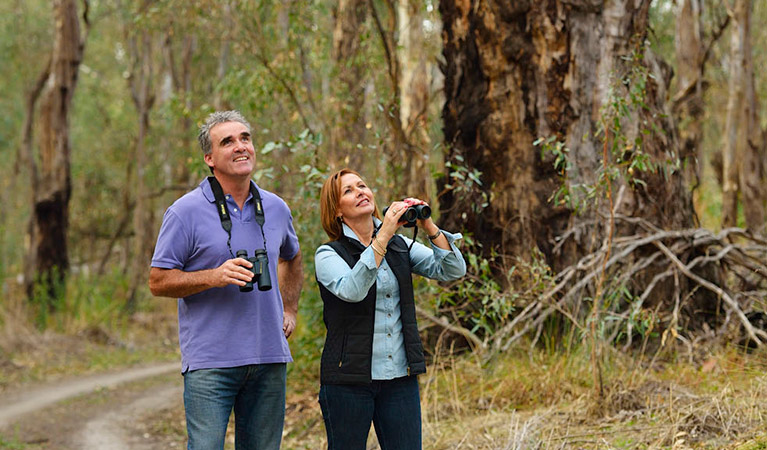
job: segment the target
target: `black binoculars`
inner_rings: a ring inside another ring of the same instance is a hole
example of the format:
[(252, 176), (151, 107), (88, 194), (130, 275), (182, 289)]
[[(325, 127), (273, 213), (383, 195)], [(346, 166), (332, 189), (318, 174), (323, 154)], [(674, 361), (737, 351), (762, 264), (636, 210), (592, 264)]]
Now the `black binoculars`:
[[(422, 219), (420, 220), (427, 219), (431, 216), (431, 208), (427, 205), (419, 204), (421, 205), (409, 206), (399, 220), (406, 222), (403, 226), (406, 227), (415, 227), (417, 220)], [(385, 215), (390, 207), (386, 207), (383, 211), (383, 215)]]
[(256, 249), (254, 252), (254, 256), (249, 258), (247, 255), (247, 251), (243, 249), (236, 252), (236, 256), (247, 260), (252, 263), (253, 267), (249, 269), (254, 275), (253, 279), (244, 286), (239, 287), (240, 292), (248, 292), (252, 291), (254, 287), (254, 283), (257, 283), (259, 291), (269, 291), (272, 287), (268, 264), (268, 257), (265, 249)]

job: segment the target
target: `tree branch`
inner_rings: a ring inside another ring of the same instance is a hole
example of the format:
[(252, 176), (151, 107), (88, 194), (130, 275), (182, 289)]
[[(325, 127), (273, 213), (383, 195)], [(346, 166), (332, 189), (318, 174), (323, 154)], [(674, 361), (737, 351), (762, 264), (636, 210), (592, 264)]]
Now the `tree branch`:
[(440, 319), (418, 306), (416, 306), (416, 312), (424, 318), (445, 329), (465, 337), (470, 344), (473, 344), (473, 349), (475, 350), (479, 349), (481, 353), (486, 349), (487, 345), (469, 330), (459, 325), (450, 324), (446, 319)]
[[(614, 306), (627, 305), (634, 311), (639, 310), (660, 282), (680, 271), (704, 288), (713, 291), (725, 301), (727, 314), (734, 313), (743, 325), (750, 338), (759, 343), (767, 342), (767, 333), (753, 327), (745, 316), (748, 306), (739, 304), (738, 300), (747, 301), (749, 297), (737, 294), (732, 295), (712, 282), (692, 272), (695, 267), (708, 266), (728, 267), (737, 273), (736, 269), (741, 268), (749, 274), (756, 274), (757, 280), (748, 282), (744, 280), (744, 286), (760, 286), (767, 277), (767, 267), (760, 263), (767, 251), (764, 239), (739, 228), (727, 228), (715, 235), (706, 229), (692, 229), (673, 231), (658, 231), (645, 236), (627, 236), (615, 238), (612, 244), (614, 256), (610, 258), (604, 268), (597, 266), (607, 253), (607, 242), (595, 252), (584, 256), (574, 264), (560, 271), (557, 277), (557, 284), (546, 290), (493, 335), (493, 347), (495, 351), (508, 349), (512, 343), (539, 327), (547, 317), (557, 310), (581, 328), (580, 317), (575, 317), (568, 311), (567, 304), (580, 298), (584, 289), (595, 283), (598, 274), (608, 272), (615, 275), (609, 277), (609, 286), (618, 288), (650, 267), (658, 267), (658, 258), (665, 255), (668, 266), (665, 270), (655, 274), (636, 300), (628, 303), (615, 303)], [(632, 326), (629, 319), (635, 313), (611, 309), (611, 315), (629, 322), (627, 330), (631, 333)], [(636, 251), (651, 244), (660, 250), (638, 258), (630, 256)], [(700, 254), (685, 265), (676, 255), (695, 253)], [(631, 219), (632, 223), (648, 230), (658, 230), (648, 224), (643, 224), (640, 219)], [(757, 244), (743, 245), (735, 243), (733, 239), (738, 237)], [(554, 296), (560, 296), (554, 303), (548, 304)], [(622, 322), (618, 321), (613, 327), (620, 327)], [(511, 334), (521, 324), (521, 329)], [(615, 216), (619, 221), (625, 218)]]
[(652, 243), (657, 246), (679, 269), (687, 277), (695, 281), (702, 286), (717, 294), (725, 301), (740, 320), (750, 338), (760, 347), (763, 343), (757, 335), (767, 340), (767, 332), (754, 328), (737, 303), (726, 291), (690, 271), (663, 243), (657, 241)]

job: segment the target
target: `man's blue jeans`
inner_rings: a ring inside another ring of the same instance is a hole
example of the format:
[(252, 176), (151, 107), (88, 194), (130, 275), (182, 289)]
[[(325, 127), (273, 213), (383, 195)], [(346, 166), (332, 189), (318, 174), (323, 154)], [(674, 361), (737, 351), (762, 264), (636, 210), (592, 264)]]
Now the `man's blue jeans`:
[(419, 389), (416, 375), (390, 380), (381, 381), (375, 380), (367, 385), (321, 385), (319, 399), (325, 424), (329, 450), (365, 450), (371, 422), (374, 424), (378, 440), (382, 450), (421, 450), (421, 415)]
[(232, 409), (235, 415), (235, 449), (277, 450), (280, 446), (284, 421), (285, 407), (286, 363), (252, 365), (230, 368), (193, 370), (184, 374), (184, 399), (188, 436), (188, 450), (223, 450), (227, 426)]

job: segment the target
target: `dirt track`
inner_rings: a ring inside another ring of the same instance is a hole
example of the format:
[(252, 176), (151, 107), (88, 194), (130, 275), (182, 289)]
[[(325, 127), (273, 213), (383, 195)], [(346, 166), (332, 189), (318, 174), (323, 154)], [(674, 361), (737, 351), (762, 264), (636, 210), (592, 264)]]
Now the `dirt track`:
[[(124, 428), (142, 415), (181, 401), (182, 384), (179, 378), (171, 378), (173, 372), (180, 370), (177, 362), (86, 377), (50, 384), (0, 397), (0, 433), (10, 439), (21, 442), (43, 444), (42, 448), (105, 449), (109, 450), (162, 448), (148, 442), (142, 442), (142, 437), (125, 433)], [(133, 383), (141, 386), (130, 388)]]
[(77, 448), (87, 449), (118, 450), (147, 450), (158, 448), (156, 443), (147, 440), (144, 436), (132, 434), (126, 431), (126, 425), (131, 424), (147, 413), (167, 407), (181, 398), (183, 389), (180, 382), (171, 387), (163, 385), (144, 392), (144, 394), (131, 403), (109, 412), (102, 416), (96, 417), (85, 424), (79, 437), (74, 438)]

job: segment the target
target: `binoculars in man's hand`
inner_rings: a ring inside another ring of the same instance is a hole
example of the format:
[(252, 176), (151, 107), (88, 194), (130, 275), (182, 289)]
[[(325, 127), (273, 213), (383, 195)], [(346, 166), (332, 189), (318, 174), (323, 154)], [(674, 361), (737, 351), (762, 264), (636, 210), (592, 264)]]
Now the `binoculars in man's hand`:
[(254, 283), (257, 283), (259, 291), (269, 291), (272, 287), (268, 264), (268, 257), (265, 249), (256, 249), (254, 252), (254, 256), (249, 258), (247, 255), (247, 251), (243, 249), (236, 252), (236, 256), (245, 259), (253, 264), (252, 268), (248, 269), (253, 272), (254, 276), (252, 280), (239, 288), (241, 292), (248, 292), (252, 291), (254, 287)]

